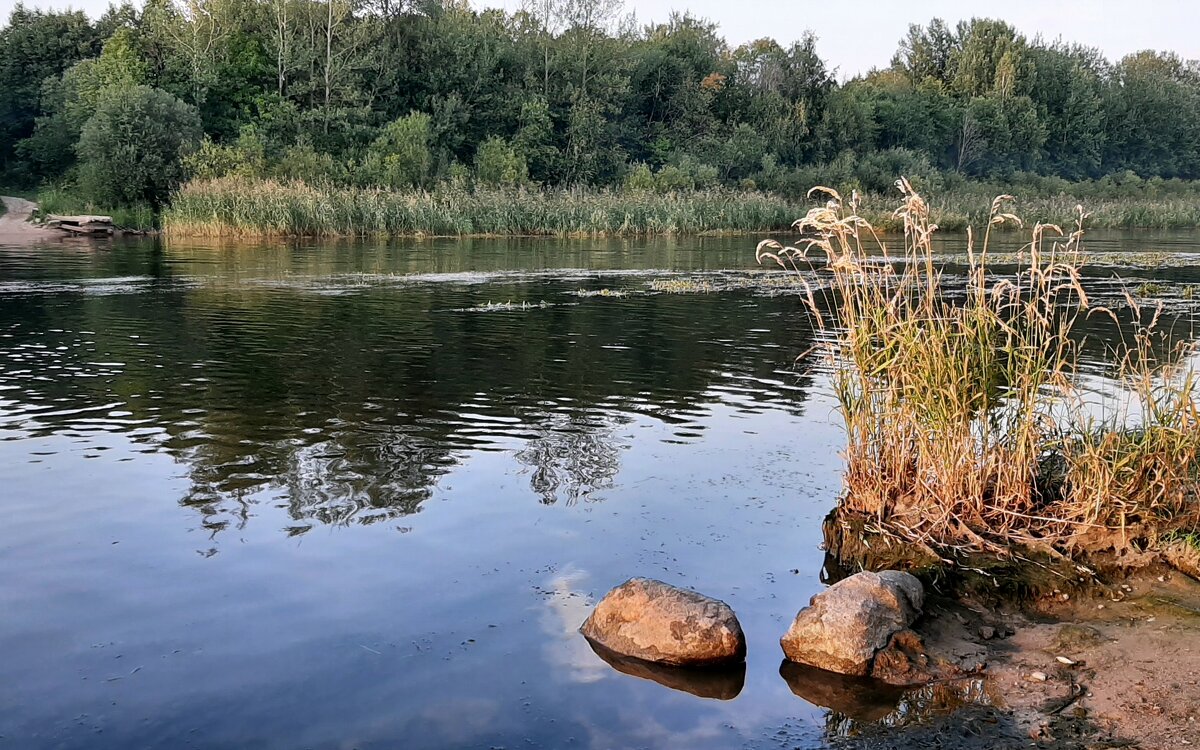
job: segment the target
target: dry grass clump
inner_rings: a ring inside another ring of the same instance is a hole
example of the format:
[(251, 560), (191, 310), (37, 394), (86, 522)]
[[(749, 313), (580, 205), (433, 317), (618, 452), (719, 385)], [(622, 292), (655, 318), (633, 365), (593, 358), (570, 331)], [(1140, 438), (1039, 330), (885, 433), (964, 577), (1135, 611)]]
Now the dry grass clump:
[(1135, 322), (1132, 344), (1114, 349), (1115, 387), (1100, 405), (1078, 387), (1076, 325), (1083, 315), (1112, 312), (1090, 306), (1079, 272), (1083, 211), (1069, 233), (1054, 225), (1035, 224), (1020, 255), (1019, 271), (1000, 276), (989, 269), (989, 244), (994, 228), (1022, 226), (1019, 218), (1005, 210), (1009, 195), (993, 200), (982, 238), (967, 232), (968, 273), (964, 284), (951, 285), (934, 262), (929, 206), (904, 179), (899, 181), (904, 202), (894, 215), (903, 228), (903, 246), (894, 254), (870, 223), (859, 216), (857, 195), (847, 202), (833, 190), (817, 188), (831, 199), (794, 224), (806, 237), (793, 248), (768, 239), (759, 244), (757, 257), (797, 271), (820, 268), (832, 278), (818, 289), (807, 285), (805, 299), (832, 370), (832, 381), (848, 437), (842, 511), (873, 517), (882, 528), (929, 546), (1007, 551), (1016, 543), (1061, 551), (1083, 546), (1137, 548), (1169, 530), (1197, 522), (1197, 472), (1200, 450), (1193, 376), (1178, 356), (1159, 363), (1150, 356), (1153, 323)]

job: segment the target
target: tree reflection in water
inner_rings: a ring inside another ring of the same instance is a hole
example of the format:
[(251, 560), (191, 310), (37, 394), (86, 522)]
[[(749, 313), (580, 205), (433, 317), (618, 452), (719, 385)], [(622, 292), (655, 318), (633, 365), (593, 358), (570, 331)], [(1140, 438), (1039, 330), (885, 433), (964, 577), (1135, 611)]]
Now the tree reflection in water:
[(620, 452), (626, 447), (616, 437), (613, 418), (555, 413), (547, 415), (534, 431), (539, 434), (516, 453), (516, 459), (528, 468), (531, 488), (547, 506), (562, 502), (568, 505), (591, 500), (594, 494), (611, 487), (619, 469)]

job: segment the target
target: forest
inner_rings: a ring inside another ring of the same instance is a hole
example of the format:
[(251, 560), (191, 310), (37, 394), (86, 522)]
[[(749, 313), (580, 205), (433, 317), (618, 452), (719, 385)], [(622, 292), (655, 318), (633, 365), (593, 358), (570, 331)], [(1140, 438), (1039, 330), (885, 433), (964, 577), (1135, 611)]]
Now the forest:
[(0, 183), (99, 206), (163, 210), (186, 183), (214, 186), (269, 180), (281, 186), (428, 192), (443, 189), (673, 194), (700, 190), (753, 191), (796, 201), (816, 183), (883, 193), (903, 174), (920, 189), (950, 192), (973, 184), (1019, 185), (1040, 195), (1194, 194), (1188, 181), (1200, 179), (1200, 64), (1167, 51), (1143, 51), (1113, 62), (1094, 48), (1024, 36), (1003, 20), (977, 19), (951, 26), (938, 19), (906, 30), (888, 67), (844, 80), (817, 53), (813, 33), (780, 43), (768, 37), (734, 47), (713, 23), (681, 13), (662, 23), (643, 24), (620, 0), (531, 0), (518, 12), (474, 9), (462, 0), (147, 0), (144, 6), (114, 5), (100, 17), (17, 6), (0, 31)]

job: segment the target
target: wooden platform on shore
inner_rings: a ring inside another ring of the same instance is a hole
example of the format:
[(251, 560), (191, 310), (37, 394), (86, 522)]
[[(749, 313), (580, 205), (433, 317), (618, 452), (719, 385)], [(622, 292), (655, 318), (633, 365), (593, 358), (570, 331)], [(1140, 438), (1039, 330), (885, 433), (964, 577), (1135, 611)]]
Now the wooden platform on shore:
[(69, 233), (85, 235), (112, 235), (116, 230), (113, 224), (111, 216), (91, 215), (62, 216), (57, 215), (49, 215), (44, 223), (47, 228), (56, 228)]

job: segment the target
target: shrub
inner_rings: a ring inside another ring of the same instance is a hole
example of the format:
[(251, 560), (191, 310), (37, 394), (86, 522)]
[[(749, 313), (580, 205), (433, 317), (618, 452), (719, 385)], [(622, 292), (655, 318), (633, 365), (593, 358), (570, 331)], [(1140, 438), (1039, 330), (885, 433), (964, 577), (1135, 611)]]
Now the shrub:
[(145, 202), (157, 207), (162, 205), (170, 193), (185, 178), (183, 159), (199, 146), (201, 135), (200, 117), (195, 109), (163, 91), (145, 86), (137, 86), (123, 89), (112, 89), (83, 128), (77, 148), (81, 164), (81, 183), (85, 192), (101, 205), (128, 205)]
[(528, 179), (528, 171), (524, 160), (507, 141), (498, 137), (490, 137), (478, 146), (475, 161), (476, 179), (482, 184), (493, 187), (523, 185)]
[(427, 182), (433, 162), (431, 143), (431, 117), (425, 113), (414, 112), (407, 116), (396, 120), (385, 127), (381, 135), (371, 144), (364, 163), (365, 183), (394, 188), (421, 186)]
[(183, 160), (185, 171), (189, 179), (210, 179), (232, 175), (251, 178), (265, 176), (267, 169), (265, 146), (254, 127), (244, 127), (237, 140), (231, 144), (218, 144), (206, 137), (197, 150), (185, 156)]

